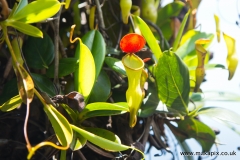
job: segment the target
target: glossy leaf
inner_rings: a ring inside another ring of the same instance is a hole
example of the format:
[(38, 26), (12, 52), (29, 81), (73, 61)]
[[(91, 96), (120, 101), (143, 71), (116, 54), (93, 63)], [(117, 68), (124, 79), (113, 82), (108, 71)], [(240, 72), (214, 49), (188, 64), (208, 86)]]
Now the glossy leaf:
[[(21, 53), (23, 42), (23, 41), (22, 37), (15, 37), (11, 42), (12, 47), (17, 61), (20, 65), (23, 65), (24, 62), (22, 57)], [(13, 66), (14, 64), (16, 68), (16, 66), (14, 62), (13, 61)]]
[(188, 118), (184, 120), (179, 122), (178, 124), (178, 128), (189, 136), (189, 138), (193, 138), (197, 140), (200, 144), (203, 152), (205, 151), (209, 151), (214, 143), (216, 138), (215, 134), (212, 129), (203, 123), (199, 121), (192, 118)]
[(100, 147), (101, 148), (102, 148), (109, 151), (121, 151), (125, 150), (130, 149), (130, 147), (114, 142), (107, 139), (91, 133), (83, 129), (77, 127), (73, 125), (71, 125), (73, 130), (79, 133), (80, 134), (89, 141), (94, 144)]
[(185, 26), (187, 22), (188, 18), (189, 15), (191, 10), (189, 10), (184, 17), (184, 18), (179, 29), (178, 33), (173, 45), (173, 51), (174, 53), (177, 49), (181, 39)]
[(116, 143), (121, 144), (121, 141), (118, 136), (111, 132), (105, 129), (100, 128), (88, 127), (84, 127), (84, 131), (85, 130), (94, 134), (101, 137), (109, 140)]
[(79, 59), (79, 64), (78, 68), (74, 73), (74, 78), (75, 90), (76, 90), (84, 96), (85, 101), (87, 101), (89, 97), (95, 81), (95, 72), (96, 74), (95, 65), (94, 59), (92, 55), (92, 54), (87, 46), (81, 42), (77, 46), (75, 54), (75, 58)]
[(144, 46), (146, 42), (144, 38), (140, 35), (135, 33), (131, 33), (127, 34), (123, 37), (122, 38), (120, 42), (120, 47), (122, 51), (128, 54), (136, 53), (137, 52), (141, 50)]
[(200, 115), (205, 115), (222, 121), (235, 123), (239, 125), (240, 125), (240, 118), (239, 120), (240, 115), (235, 112), (224, 108), (216, 107), (204, 107), (199, 110), (197, 114)]
[(161, 101), (169, 107), (181, 112), (185, 112), (186, 115), (188, 112), (187, 107), (189, 99), (190, 84), (189, 81), (189, 73), (188, 69), (181, 59), (174, 53), (171, 51), (165, 51), (163, 55), (159, 60), (156, 70), (156, 78), (158, 89), (158, 96)]
[(121, 13), (121, 17), (124, 24), (128, 24), (128, 20), (130, 13), (132, 5), (132, 0), (120, 0), (120, 5)]
[(106, 57), (105, 60), (105, 62), (108, 66), (109, 67), (115, 71), (121, 74), (126, 76), (126, 72), (122, 62), (121, 60), (111, 57)]
[(21, 9), (25, 7), (27, 4), (28, 6), (28, 1), (26, 0), (19, 0), (19, 2), (16, 8), (16, 10), (14, 10), (13, 15), (11, 16), (13, 16), (19, 12), (20, 10), (21, 12)]
[(165, 24), (165, 21), (173, 17), (174, 17), (178, 16), (180, 12), (185, 5), (183, 2), (179, 1), (175, 1), (175, 2), (170, 3), (163, 7), (164, 8), (159, 9), (158, 14), (157, 22), (156, 25), (157, 23), (160, 27), (164, 22)]
[(101, 71), (105, 56), (106, 52), (106, 45), (101, 33), (97, 30), (93, 30), (91, 31), (90, 31), (83, 36), (82, 41), (89, 49), (91, 52), (93, 56), (95, 64), (96, 75), (95, 77), (97, 78)]
[(128, 112), (129, 112), (129, 108), (126, 102), (118, 103), (111, 103), (101, 102), (97, 102), (95, 103), (91, 103), (86, 106), (82, 112), (80, 112), (79, 117), (80, 120), (82, 121), (88, 118), (99, 116), (105, 116), (121, 114)]
[[(63, 77), (68, 75), (76, 71), (78, 67), (79, 63), (78, 65), (78, 59), (76, 58), (61, 58), (59, 61), (59, 70), (58, 77)], [(54, 71), (55, 67), (54, 64), (51, 64), (47, 70), (46, 73), (47, 76), (51, 78), (54, 78)]]
[(38, 88), (39, 89), (43, 92), (47, 93), (50, 97), (52, 97), (56, 95), (56, 88), (54, 86), (53, 82), (48, 78), (42, 75), (37, 74), (33, 73), (31, 73), (31, 75), (33, 79), (35, 84)]
[(103, 102), (107, 101), (108, 97), (109, 98), (111, 91), (111, 85), (110, 80), (108, 76), (104, 70), (102, 70), (99, 75), (97, 80), (96, 81), (92, 90), (92, 92), (90, 96), (89, 103), (94, 102)]
[(226, 34), (223, 33), (223, 35), (227, 48), (228, 52), (227, 59), (227, 64), (229, 72), (229, 75), (228, 80), (231, 80), (234, 75), (235, 72), (238, 64), (238, 57), (236, 53), (235, 39), (234, 39)]
[(73, 134), (72, 128), (71, 128), (69, 123), (65, 117), (61, 114), (51, 105), (45, 104), (44, 106), (44, 110), (46, 113), (51, 123), (54, 130), (59, 141), (63, 146), (67, 146), (72, 142)]
[(140, 17), (132, 15), (132, 17), (134, 21), (135, 26), (140, 29), (141, 33), (147, 42), (156, 59), (158, 60), (162, 55), (163, 54), (159, 46), (157, 41), (152, 32), (148, 26)]
[[(190, 55), (194, 55), (195, 53), (195, 41), (199, 39), (208, 39), (212, 41), (214, 36), (213, 34), (206, 34), (206, 33), (193, 30), (191, 30), (184, 34), (183, 36), (180, 43), (180, 47), (176, 50), (176, 53), (182, 60), (185, 56)], [(207, 49), (207, 47), (211, 44), (209, 43), (206, 45), (204, 45), (204, 48)]]
[(89, 16), (89, 27), (92, 31), (93, 30), (95, 26), (94, 25), (95, 21), (95, 17), (96, 5), (92, 6), (91, 5)]
[(78, 116), (76, 112), (71, 108), (67, 105), (65, 104), (60, 104), (61, 108), (62, 106), (71, 118), (74, 124), (77, 120), (77, 116)]
[(43, 32), (42, 34), (41, 30), (36, 27), (29, 24), (23, 23), (25, 22), (14, 21), (10, 21), (6, 20), (5, 23), (8, 26), (10, 26), (25, 34), (35, 37), (39, 37), (42, 38), (43, 36)]
[(218, 16), (214, 14), (214, 17), (216, 25), (216, 31), (217, 37), (217, 41), (220, 42), (220, 40), (221, 34), (220, 36), (221, 32), (220, 27), (219, 17)]
[(85, 145), (87, 141), (87, 139), (82, 136), (82, 135), (75, 131), (73, 131), (73, 139), (70, 145), (70, 148), (74, 151), (81, 149), (84, 145), (85, 147)]
[(0, 106), (0, 110), (4, 112), (7, 112), (19, 107), (20, 107), (20, 106), (22, 102), (22, 100), (20, 96), (18, 95), (16, 96), (15, 96), (10, 99)]
[(49, 64), (53, 61), (54, 57), (54, 45), (50, 37), (45, 33), (43, 38), (29, 37), (28, 38), (24, 43), (23, 48), (23, 52), (25, 56), (26, 61), (29, 67), (36, 69), (48, 68)]
[(42, 21), (56, 14), (59, 10), (61, 6), (61, 4), (59, 1), (55, 0), (38, 0), (30, 3), (24, 7), (18, 12), (11, 16), (9, 20), (14, 21), (20, 21), (26, 23), (34, 23)]

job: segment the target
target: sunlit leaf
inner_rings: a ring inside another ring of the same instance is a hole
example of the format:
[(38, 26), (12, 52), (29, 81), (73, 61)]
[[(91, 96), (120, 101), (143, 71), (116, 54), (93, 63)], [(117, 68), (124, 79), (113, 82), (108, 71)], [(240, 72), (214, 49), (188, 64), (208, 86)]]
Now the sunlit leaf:
[(28, 38), (24, 43), (23, 48), (23, 52), (26, 60), (29, 67), (36, 69), (48, 68), (48, 67), (53, 60), (55, 55), (54, 52), (54, 45), (50, 37), (44, 31), (44, 36), (43, 38), (29, 37)]
[(95, 81), (95, 71), (96, 73), (95, 67), (95, 63), (92, 54), (87, 46), (81, 42), (77, 46), (75, 54), (75, 58), (78, 58), (79, 60), (79, 64), (78, 68), (74, 73), (74, 78), (75, 90), (76, 90), (84, 96), (85, 101), (87, 101), (89, 97)]
[(197, 140), (200, 144), (203, 152), (205, 151), (209, 151), (214, 143), (216, 137), (214, 131), (209, 127), (203, 123), (199, 121), (192, 118), (188, 118), (182, 121), (178, 122), (178, 128), (189, 136), (189, 138), (193, 138)]
[(29, 24), (23, 23), (25, 22), (15, 21), (10, 21), (6, 20), (5, 23), (8, 26), (10, 26), (25, 34), (35, 37), (39, 37), (42, 38), (43, 36), (43, 32), (42, 34), (41, 30), (36, 27)]
[(97, 30), (92, 30), (88, 32), (82, 37), (82, 42), (88, 47), (92, 54), (94, 59), (96, 71), (96, 75), (95, 77), (97, 78), (101, 71), (105, 56), (106, 52), (106, 45), (101, 33)]
[(55, 0), (38, 0), (30, 3), (24, 7), (18, 12), (13, 15), (12, 16), (10, 20), (13, 21), (20, 21), (26, 23), (33, 23), (42, 21), (56, 14), (59, 10), (61, 6), (61, 4), (59, 1)]
[(80, 134), (89, 141), (94, 144), (106, 150), (111, 151), (121, 151), (125, 150), (130, 149), (130, 147), (114, 142), (91, 133), (83, 129), (77, 127), (73, 125), (71, 125), (73, 130), (79, 133)]
[[(77, 70), (79, 64), (78, 63), (78, 59), (76, 58), (61, 58), (59, 61), (59, 70), (58, 77), (63, 77), (68, 75), (72, 73)], [(54, 74), (55, 66), (54, 64), (51, 64), (48, 68), (46, 72), (46, 75), (51, 78), (54, 78)]]
[(36, 74), (35, 73), (31, 73), (31, 75), (33, 79), (35, 84), (38, 88), (39, 89), (43, 92), (45, 92), (51, 97), (55, 96), (56, 94), (56, 88), (54, 86), (53, 82), (48, 78), (42, 75)]
[(163, 53), (162, 52), (159, 46), (157, 41), (152, 32), (148, 26), (140, 17), (132, 15), (134, 22), (135, 26), (140, 29), (141, 33), (146, 40), (156, 59), (157, 60), (161, 57)]
[(235, 41), (236, 40), (231, 37), (224, 33), (223, 32), (223, 36), (227, 47), (228, 52), (227, 59), (227, 64), (229, 72), (229, 75), (228, 80), (231, 80), (234, 75), (235, 72), (238, 64), (238, 57), (236, 53)]
[(70, 147), (73, 151), (81, 149), (84, 145), (85, 147), (85, 145), (87, 141), (87, 139), (82, 136), (82, 135), (75, 131), (73, 131), (73, 139), (70, 145)]
[(221, 35), (220, 37), (221, 32), (220, 27), (219, 17), (218, 16), (214, 14), (214, 17), (216, 25), (216, 31), (217, 37), (217, 41), (220, 42), (220, 39)]
[(92, 90), (92, 92), (89, 99), (89, 103), (94, 102), (103, 102), (107, 101), (108, 97), (109, 98), (111, 90), (111, 85), (110, 80), (108, 76), (104, 70), (102, 70), (99, 75), (97, 80), (96, 81)]
[(72, 0), (65, 0), (65, 9), (68, 9), (70, 5), (71, 1)]
[(63, 146), (67, 146), (72, 142), (73, 134), (72, 128), (71, 128), (69, 123), (65, 117), (60, 113), (51, 105), (45, 104), (44, 106), (44, 110), (46, 113), (51, 123), (54, 130), (59, 141)]
[(189, 10), (184, 17), (184, 18), (179, 29), (178, 33), (173, 45), (173, 51), (174, 53), (177, 49), (181, 39), (185, 26), (187, 22), (188, 18), (189, 15), (191, 10)]
[(163, 55), (159, 60), (156, 70), (156, 77), (158, 92), (159, 99), (165, 104), (169, 107), (174, 109), (178, 111), (188, 113), (187, 108), (188, 103), (189, 99), (190, 84), (189, 81), (189, 73), (188, 69), (181, 59), (174, 53), (171, 51), (165, 51)]
[[(28, 0), (19, 0), (19, 2), (16, 8), (16, 11), (15, 9), (13, 13), (12, 17), (13, 16), (19, 12), (20, 10), (21, 12), (21, 9), (25, 7), (28, 3)], [(10, 19), (11, 17), (11, 16), (9, 17)]]
[(22, 102), (22, 100), (20, 96), (18, 95), (14, 97), (13, 97), (0, 106), (0, 110), (4, 112), (7, 112), (19, 107), (20, 107), (20, 106)]
[(94, 134), (103, 138), (107, 139), (116, 143), (121, 144), (121, 141), (118, 136), (111, 132), (107, 130), (100, 128), (88, 127), (84, 127), (85, 130)]
[(125, 69), (121, 60), (111, 57), (106, 57), (105, 60), (105, 62), (108, 66), (109, 67), (115, 71), (123, 75), (126, 75), (126, 73)]
[(235, 112), (224, 108), (216, 107), (204, 107), (199, 110), (197, 114), (200, 115), (204, 115), (208, 116), (212, 118), (215, 118), (222, 121), (230, 122), (235, 123), (239, 125), (240, 125), (240, 118), (239, 120), (240, 115)]
[(99, 116), (104, 116), (115, 115), (122, 114), (128, 112), (129, 112), (129, 108), (126, 102), (118, 103), (111, 103), (101, 102), (97, 102), (95, 103), (91, 103), (86, 106), (82, 112), (80, 112), (79, 117), (80, 120), (82, 121), (88, 118)]

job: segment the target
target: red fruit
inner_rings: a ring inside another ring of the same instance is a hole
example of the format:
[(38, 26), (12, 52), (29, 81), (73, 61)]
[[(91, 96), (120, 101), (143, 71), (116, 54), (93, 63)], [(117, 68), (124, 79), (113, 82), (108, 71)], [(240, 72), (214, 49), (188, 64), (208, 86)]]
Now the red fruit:
[(131, 33), (126, 35), (121, 39), (120, 43), (120, 47), (122, 51), (128, 53), (128, 54), (132, 54), (137, 52), (143, 48), (146, 42), (144, 38), (140, 35), (135, 33)]

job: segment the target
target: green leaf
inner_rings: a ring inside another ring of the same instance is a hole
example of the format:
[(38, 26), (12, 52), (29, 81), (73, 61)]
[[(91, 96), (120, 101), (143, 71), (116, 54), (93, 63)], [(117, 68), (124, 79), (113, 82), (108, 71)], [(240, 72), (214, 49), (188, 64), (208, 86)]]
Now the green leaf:
[(111, 85), (110, 80), (108, 76), (104, 70), (102, 70), (99, 75), (97, 80), (93, 87), (92, 92), (90, 96), (89, 103), (94, 102), (103, 102), (107, 101), (108, 97), (109, 98), (111, 91)]
[(202, 150), (203, 152), (208, 151), (210, 150), (215, 141), (216, 136), (213, 130), (203, 123), (199, 121), (192, 118), (186, 118), (185, 120), (178, 122), (178, 128), (189, 136), (189, 138), (193, 138), (197, 140), (200, 144), (202, 146)]
[(97, 78), (101, 71), (105, 56), (106, 52), (106, 45), (104, 39), (101, 34), (98, 30), (92, 30), (88, 32), (82, 37), (82, 42), (89, 48), (93, 56), (95, 62), (96, 72), (96, 78)]
[(23, 52), (27, 63), (29, 67), (36, 69), (48, 68), (49, 64), (53, 61), (54, 57), (54, 45), (50, 37), (45, 33), (43, 38), (29, 37), (28, 38), (24, 43), (23, 48)]
[(44, 106), (44, 110), (46, 113), (51, 123), (54, 130), (59, 141), (63, 146), (67, 146), (72, 142), (73, 134), (72, 128), (71, 128), (69, 123), (65, 117), (60, 113), (51, 105), (45, 104)]
[(33, 79), (35, 84), (38, 88), (39, 89), (43, 92), (45, 92), (51, 97), (55, 96), (56, 94), (56, 90), (52, 81), (48, 78), (42, 75), (37, 74), (33, 73), (31, 73), (31, 75)]
[[(58, 77), (63, 77), (68, 75), (76, 71), (78, 67), (79, 63), (78, 65), (78, 59), (76, 58), (61, 58), (59, 61), (59, 72)], [(55, 65), (53, 64), (51, 64), (47, 70), (46, 73), (47, 76), (51, 78), (54, 78), (54, 73)]]
[(159, 26), (160, 26), (167, 20), (174, 17), (177, 17), (182, 9), (185, 5), (184, 3), (180, 1), (178, 1), (170, 3), (163, 7), (164, 8), (159, 9), (158, 14), (157, 23), (155, 23)]
[(75, 89), (83, 95), (86, 102), (87, 102), (94, 84), (95, 80), (95, 65), (94, 60), (92, 54), (86, 45), (81, 42), (77, 46), (75, 54), (75, 58), (79, 59), (79, 64), (78, 68), (74, 73), (74, 79)]
[[(195, 41), (199, 39), (210, 39), (212, 42), (214, 35), (215, 34), (208, 34), (204, 32), (201, 32), (193, 30), (189, 30), (188, 32), (184, 34), (180, 43), (180, 47), (176, 50), (176, 54), (182, 59), (187, 55), (195, 55)], [(207, 49), (207, 48), (211, 43), (204, 45), (204, 48)]]
[(86, 143), (87, 141), (87, 139), (82, 136), (82, 135), (75, 131), (73, 131), (73, 139), (70, 145), (70, 148), (74, 151), (81, 149)]
[(109, 140), (116, 143), (121, 144), (121, 141), (119, 137), (113, 133), (107, 130), (100, 128), (88, 127), (84, 127), (84, 131), (85, 130), (94, 134), (101, 137)]
[(29, 24), (27, 24), (23, 22), (16, 21), (12, 21), (6, 20), (4, 23), (8, 26), (10, 26), (25, 34), (35, 37), (39, 37), (42, 38), (43, 36), (43, 32), (42, 34), (41, 30), (36, 27)]
[(216, 107), (204, 107), (199, 110), (197, 114), (200, 115), (205, 115), (210, 117), (213, 118), (223, 121), (225, 121), (235, 123), (239, 125), (240, 125), (240, 118), (239, 120), (240, 115), (235, 112), (224, 108)]
[(2, 105), (0, 106), (0, 110), (4, 112), (7, 112), (19, 107), (20, 107), (20, 106), (22, 102), (22, 100), (20, 96), (18, 95), (13, 97), (7, 101)]
[(70, 5), (71, 1), (72, 0), (65, 0), (65, 9), (68, 9)]
[(18, 12), (13, 15), (12, 16), (9, 20), (14, 21), (20, 21), (26, 23), (34, 23), (42, 21), (56, 14), (59, 10), (61, 6), (61, 2), (60, 4), (59, 1), (55, 0), (38, 0), (30, 3), (24, 7)]
[(129, 112), (129, 108), (126, 102), (117, 103), (111, 104), (113, 103), (99, 102), (95, 102), (97, 103), (92, 103), (87, 105), (81, 113), (80, 111), (79, 117), (80, 121), (82, 121), (88, 118), (99, 116), (104, 116), (115, 115), (122, 114), (128, 112)]
[(174, 53), (177, 49), (183, 33), (185, 26), (187, 22), (187, 20), (191, 10), (189, 10), (184, 17), (184, 18), (179, 29), (176, 39), (174, 41), (173, 48)]
[(188, 113), (187, 104), (188, 106), (190, 87), (189, 77), (189, 73), (188, 69), (181, 59), (174, 53), (171, 51), (165, 51), (159, 61), (157, 65), (156, 72), (156, 78), (158, 89), (158, 93), (159, 99), (169, 107), (186, 114)]
[[(27, 4), (28, 6), (28, 0), (20, 0), (17, 6), (15, 11), (13, 12), (12, 16), (13, 16), (19, 12), (20, 10), (21, 12), (21, 9), (25, 7)], [(10, 16), (9, 18), (11, 18)]]
[(77, 116), (78, 117), (77, 113), (67, 105), (65, 104), (60, 104), (61, 108), (62, 106), (71, 118), (74, 124), (77, 120)]
[(131, 147), (117, 143), (101, 137), (97, 135), (91, 133), (87, 131), (77, 127), (73, 125), (71, 125), (73, 130), (79, 133), (80, 134), (89, 141), (94, 144), (100, 147), (101, 148), (102, 148), (109, 151), (123, 151), (131, 148)]
[(17, 79), (15, 78), (12, 79), (6, 82), (7, 83), (3, 85), (3, 89), (1, 94), (0, 95), (0, 105), (1, 105), (7, 101), (11, 98), (18, 94), (19, 94), (18, 89), (17, 83)]
[(105, 60), (105, 62), (108, 66), (109, 67), (115, 71), (121, 74), (126, 76), (126, 72), (123, 64), (121, 60), (111, 57), (106, 57)]
[(158, 60), (162, 55), (163, 54), (160, 48), (156, 39), (148, 26), (140, 17), (132, 15), (133, 20), (135, 25), (136, 25), (136, 27), (140, 29), (141, 33), (146, 40), (146, 41), (148, 44), (156, 59)]

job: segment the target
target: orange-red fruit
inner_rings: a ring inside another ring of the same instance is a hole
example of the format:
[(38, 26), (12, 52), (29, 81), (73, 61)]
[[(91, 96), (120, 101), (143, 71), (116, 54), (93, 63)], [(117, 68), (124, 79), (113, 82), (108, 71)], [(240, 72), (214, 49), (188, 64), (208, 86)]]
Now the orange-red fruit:
[(127, 53), (130, 54), (137, 52), (143, 48), (146, 42), (144, 38), (140, 35), (135, 33), (130, 33), (126, 35), (121, 39), (120, 43), (120, 47), (122, 51)]

